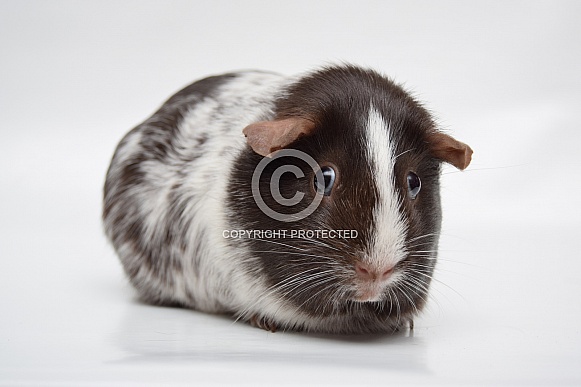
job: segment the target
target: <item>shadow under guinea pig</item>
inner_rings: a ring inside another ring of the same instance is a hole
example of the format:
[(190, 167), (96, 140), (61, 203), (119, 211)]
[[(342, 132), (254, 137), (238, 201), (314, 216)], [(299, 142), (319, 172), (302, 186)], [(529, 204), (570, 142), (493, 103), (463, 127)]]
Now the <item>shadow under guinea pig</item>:
[(234, 322), (230, 316), (212, 315), (182, 308), (153, 306), (135, 301), (127, 305), (127, 309), (119, 324), (119, 328), (112, 342), (126, 355), (111, 363), (172, 362), (196, 362), (235, 361), (308, 365), (313, 364), (332, 367), (369, 368), (429, 373), (425, 359), (426, 348), (421, 339), (413, 337), (413, 331), (406, 330), (389, 334), (338, 335), (294, 332), (279, 332), (273, 333), (252, 327), (244, 322)]

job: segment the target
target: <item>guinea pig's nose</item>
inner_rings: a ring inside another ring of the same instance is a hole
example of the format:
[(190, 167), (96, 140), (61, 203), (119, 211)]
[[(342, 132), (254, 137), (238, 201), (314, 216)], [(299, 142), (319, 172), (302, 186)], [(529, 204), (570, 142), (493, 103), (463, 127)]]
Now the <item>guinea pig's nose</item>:
[(360, 279), (366, 281), (385, 281), (390, 277), (393, 272), (394, 267), (392, 266), (373, 267), (370, 265), (359, 262), (357, 262), (355, 266), (356, 275)]

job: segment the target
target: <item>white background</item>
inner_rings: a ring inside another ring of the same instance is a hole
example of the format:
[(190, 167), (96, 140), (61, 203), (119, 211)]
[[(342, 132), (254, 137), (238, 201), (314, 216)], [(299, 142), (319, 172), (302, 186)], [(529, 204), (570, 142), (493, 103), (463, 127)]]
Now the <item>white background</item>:
[[(581, 385), (581, 258), (578, 247), (580, 236), (581, 155), (581, 2), (485, 2), (270, 1), (93, 1), (1, 1), (0, 10), (0, 385), (181, 384), (386, 384), (504, 384)], [(463, 174), (446, 167), (443, 178), (444, 221), (439, 266), (429, 305), (412, 332), (390, 337), (335, 337), (267, 332), (194, 311), (146, 306), (137, 302), (115, 256), (101, 232), (101, 189), (111, 155), (124, 133), (151, 114), (169, 95), (197, 78), (230, 70), (257, 68), (292, 74), (341, 60), (375, 68), (403, 83), (437, 115), (441, 126), (475, 149), (473, 164)]]

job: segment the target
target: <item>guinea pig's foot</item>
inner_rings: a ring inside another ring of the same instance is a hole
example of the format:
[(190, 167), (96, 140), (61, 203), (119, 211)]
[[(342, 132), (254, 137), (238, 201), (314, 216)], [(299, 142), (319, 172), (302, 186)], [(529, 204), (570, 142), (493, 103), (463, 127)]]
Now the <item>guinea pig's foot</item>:
[(249, 320), (250, 324), (254, 327), (260, 328), (271, 332), (276, 332), (278, 327), (277, 326), (275, 322), (270, 319), (266, 317), (262, 317), (255, 315), (254, 315)]

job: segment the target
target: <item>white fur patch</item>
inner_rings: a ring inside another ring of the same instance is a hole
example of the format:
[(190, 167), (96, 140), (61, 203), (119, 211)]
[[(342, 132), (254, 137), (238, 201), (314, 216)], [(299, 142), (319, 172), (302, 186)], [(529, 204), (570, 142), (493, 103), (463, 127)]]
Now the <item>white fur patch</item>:
[[(195, 308), (212, 312), (223, 312), (245, 310), (253, 311), (255, 300), (268, 291), (260, 278), (253, 278), (239, 268), (243, 265), (234, 262), (247, 256), (249, 252), (232, 250), (223, 237), (223, 230), (231, 229), (225, 207), (228, 179), (235, 158), (247, 143), (241, 130), (250, 123), (272, 118), (274, 97), (288, 80), (280, 75), (257, 72), (245, 72), (219, 87), (214, 97), (197, 104), (185, 116), (179, 127), (183, 141), (182, 152), (196, 152), (201, 155), (189, 164), (184, 183), (184, 188), (192, 199), (186, 207), (186, 216), (192, 220), (189, 231), (191, 241), (203, 235), (205, 249), (197, 252), (187, 250), (185, 256), (198, 255), (197, 266), (191, 261), (183, 262), (188, 280), (184, 285), (195, 299)], [(195, 138), (206, 135), (208, 139), (202, 147), (196, 144)], [(275, 300), (268, 298), (267, 303), (272, 305)], [(194, 247), (192, 242), (187, 249)]]
[(389, 137), (390, 125), (375, 108), (371, 105), (368, 117), (367, 128), (367, 135), (368, 157), (370, 161), (372, 172), (378, 191), (378, 200), (373, 212), (373, 216), (375, 227), (371, 248), (368, 257), (368, 263), (377, 268), (393, 266), (405, 257), (405, 236), (407, 227), (399, 211), (399, 204), (395, 184), (394, 168), (395, 162), (395, 147)]

